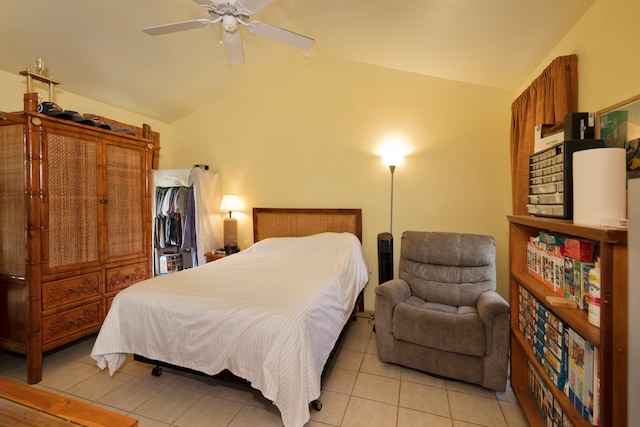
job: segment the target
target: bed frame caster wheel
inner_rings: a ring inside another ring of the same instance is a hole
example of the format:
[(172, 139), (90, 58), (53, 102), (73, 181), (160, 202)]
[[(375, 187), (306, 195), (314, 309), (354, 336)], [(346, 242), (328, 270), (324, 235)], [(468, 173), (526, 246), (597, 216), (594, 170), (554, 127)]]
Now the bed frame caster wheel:
[(322, 403), (319, 401), (321, 400), (315, 400), (310, 403), (311, 408), (317, 411), (320, 411), (322, 408)]
[(162, 367), (158, 366), (154, 366), (156, 367), (152, 368), (151, 374), (156, 377), (157, 377), (161, 376), (162, 372)]

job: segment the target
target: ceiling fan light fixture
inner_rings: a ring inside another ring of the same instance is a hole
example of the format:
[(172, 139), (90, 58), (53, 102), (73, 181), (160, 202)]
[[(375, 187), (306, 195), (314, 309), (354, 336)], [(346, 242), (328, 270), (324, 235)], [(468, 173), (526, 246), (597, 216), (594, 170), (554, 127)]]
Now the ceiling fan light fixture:
[(237, 25), (238, 21), (236, 17), (231, 15), (224, 15), (222, 18), (222, 25), (225, 31), (229, 33), (232, 33), (237, 31)]

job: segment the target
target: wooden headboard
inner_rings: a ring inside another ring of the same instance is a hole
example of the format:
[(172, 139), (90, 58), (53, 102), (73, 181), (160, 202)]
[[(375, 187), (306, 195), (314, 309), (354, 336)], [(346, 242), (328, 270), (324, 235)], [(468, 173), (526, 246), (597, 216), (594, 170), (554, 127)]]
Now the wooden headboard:
[(323, 232), (349, 232), (355, 235), (362, 241), (362, 216), (361, 209), (314, 209), (302, 208), (253, 208), (253, 222), (254, 242), (273, 237), (297, 237), (306, 236)]

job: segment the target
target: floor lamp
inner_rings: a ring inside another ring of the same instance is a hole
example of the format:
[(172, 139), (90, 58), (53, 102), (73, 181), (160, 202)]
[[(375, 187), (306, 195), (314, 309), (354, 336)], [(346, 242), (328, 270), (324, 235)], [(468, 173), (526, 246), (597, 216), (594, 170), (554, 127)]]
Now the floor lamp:
[(393, 179), (397, 161), (398, 160), (397, 156), (383, 156), (383, 160), (389, 167), (391, 174), (390, 208), (390, 223), (389, 232), (379, 233), (377, 237), (378, 253), (379, 284), (380, 284), (393, 279), (393, 236), (392, 232), (393, 216), (393, 194), (394, 184)]

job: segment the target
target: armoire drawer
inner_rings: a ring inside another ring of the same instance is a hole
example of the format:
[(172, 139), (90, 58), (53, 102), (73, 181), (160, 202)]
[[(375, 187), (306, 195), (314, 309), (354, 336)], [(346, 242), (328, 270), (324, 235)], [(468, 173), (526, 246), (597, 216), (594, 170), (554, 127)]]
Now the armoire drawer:
[(95, 273), (44, 283), (42, 291), (42, 308), (45, 310), (57, 306), (81, 300), (87, 298), (100, 295), (100, 272)]
[(100, 309), (100, 300), (96, 302), (43, 318), (43, 343), (47, 343), (53, 341), (89, 328), (99, 326), (101, 322)]
[(131, 265), (112, 269), (106, 271), (106, 291), (107, 293), (123, 289), (135, 283), (147, 279), (147, 268), (145, 262)]

